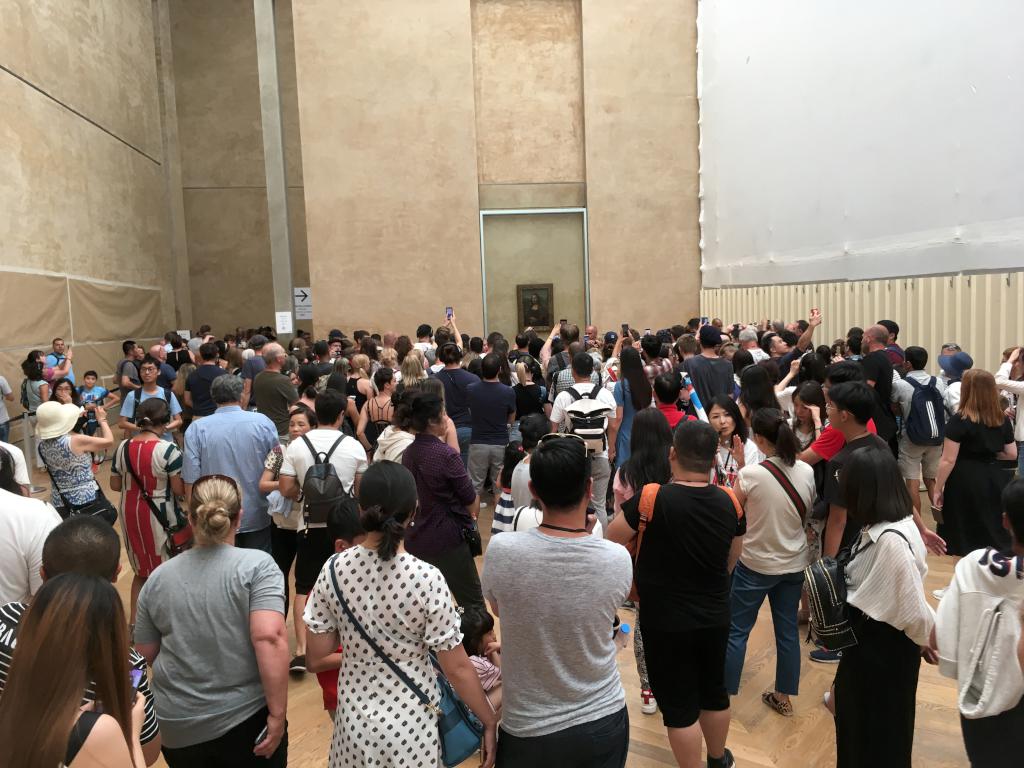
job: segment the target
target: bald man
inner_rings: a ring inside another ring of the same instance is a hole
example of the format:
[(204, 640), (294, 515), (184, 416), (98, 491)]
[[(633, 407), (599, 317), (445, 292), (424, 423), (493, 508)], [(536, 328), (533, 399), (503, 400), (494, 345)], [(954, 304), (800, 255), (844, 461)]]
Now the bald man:
[(167, 353), (164, 343), (153, 344), (149, 349), (149, 354), (159, 361), (160, 366), (157, 381), (157, 386), (167, 389), (171, 389), (177, 376), (175, 369), (166, 362), (167, 357)]

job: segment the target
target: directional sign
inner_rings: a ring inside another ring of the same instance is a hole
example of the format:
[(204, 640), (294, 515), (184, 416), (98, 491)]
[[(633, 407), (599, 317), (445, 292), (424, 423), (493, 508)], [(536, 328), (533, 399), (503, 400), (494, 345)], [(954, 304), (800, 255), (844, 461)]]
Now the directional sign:
[(295, 287), (293, 290), (293, 295), (295, 315), (295, 320), (311, 320), (313, 317), (312, 296), (310, 287)]

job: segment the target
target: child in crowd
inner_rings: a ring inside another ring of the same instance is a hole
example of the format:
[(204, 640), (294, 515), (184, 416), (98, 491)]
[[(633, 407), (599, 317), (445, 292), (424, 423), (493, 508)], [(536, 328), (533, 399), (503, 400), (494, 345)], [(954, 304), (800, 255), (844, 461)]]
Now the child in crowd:
[[(329, 532), (335, 543), (335, 552), (342, 552), (360, 543), (366, 536), (361, 526), (358, 513), (353, 505), (338, 504), (329, 512), (327, 526)], [(329, 667), (316, 672), (317, 681), (321, 688), (324, 706), (333, 724), (338, 703), (338, 680), (342, 657), (342, 649), (340, 645), (335, 653), (328, 658)]]
[(77, 391), (81, 402), (87, 413), (88, 417), (83, 427), (83, 433), (87, 435), (94, 435), (98, 427), (95, 415), (95, 410), (98, 405), (109, 409), (118, 402), (119, 397), (102, 386), (98, 385), (98, 376), (95, 370), (88, 370), (83, 377), (83, 384), (79, 386)]
[(492, 535), (511, 530), (516, 508), (513, 498), (512, 487), (512, 478), (514, 469), (527, 455), (521, 442), (513, 441), (506, 445), (500, 479), (501, 493), (494, 514), (491, 531)]
[[(655, 379), (653, 389), (656, 399), (657, 408), (667, 419), (670, 429), (674, 429), (686, 415), (679, 407), (679, 403), (681, 391), (681, 382), (679, 374), (662, 374)], [(691, 421), (697, 417), (690, 417)]]
[(493, 710), (500, 716), (501, 711), (502, 693), (501, 647), (496, 635), (494, 618), (487, 611), (469, 609), (463, 614), (461, 624), (464, 648), (478, 674), (481, 685)]

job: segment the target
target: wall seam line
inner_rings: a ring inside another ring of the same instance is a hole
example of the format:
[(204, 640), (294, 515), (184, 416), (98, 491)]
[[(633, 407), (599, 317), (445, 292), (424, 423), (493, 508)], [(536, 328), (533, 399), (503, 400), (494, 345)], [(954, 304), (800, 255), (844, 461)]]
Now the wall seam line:
[(64, 102), (5, 65), (0, 64), (0, 71), (5, 72), (27, 86), (103, 132), (157, 165), (161, 165), (161, 161), (155, 158), (105, 127), (101, 124), (68, 104)]

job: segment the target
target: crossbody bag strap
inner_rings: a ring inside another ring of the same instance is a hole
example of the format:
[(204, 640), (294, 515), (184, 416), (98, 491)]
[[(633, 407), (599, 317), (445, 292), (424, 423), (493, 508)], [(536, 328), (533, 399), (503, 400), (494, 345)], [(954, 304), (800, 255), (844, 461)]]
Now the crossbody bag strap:
[(767, 459), (759, 465), (766, 469), (777, 481), (792, 502), (799, 514), (802, 521), (806, 521), (807, 515), (807, 506), (790, 480), (790, 479), (780, 467), (769, 459)]
[(727, 486), (717, 486), (730, 497), (738, 520), (743, 517), (744, 511), (733, 489)]
[(655, 483), (649, 483), (643, 487), (638, 508), (639, 518), (638, 523), (636, 548), (635, 552), (634, 565), (639, 556), (643, 539), (647, 526), (653, 517), (655, 504), (657, 496), (660, 486)]
[(42, 452), (40, 443), (37, 447), (37, 451), (40, 459), (50, 478), (54, 491), (55, 489), (62, 502), (63, 508), (70, 512), (72, 508), (58, 484)]
[(145, 487), (141, 479), (133, 467), (129, 457), (131, 440), (127, 440), (124, 444), (123, 449), (123, 459), (126, 467), (140, 493), (150, 510), (166, 533), (171, 533), (171, 526), (166, 516), (155, 503)]
[(424, 705), (439, 717), (441, 713), (438, 707), (432, 703), (429, 697), (383, 650), (379, 645), (369, 634), (353, 613), (343, 595), (337, 580), (336, 569), (337, 554), (329, 559), (327, 565), (336, 596), (341, 607), (360, 635), (378, 656), (415, 695)]

